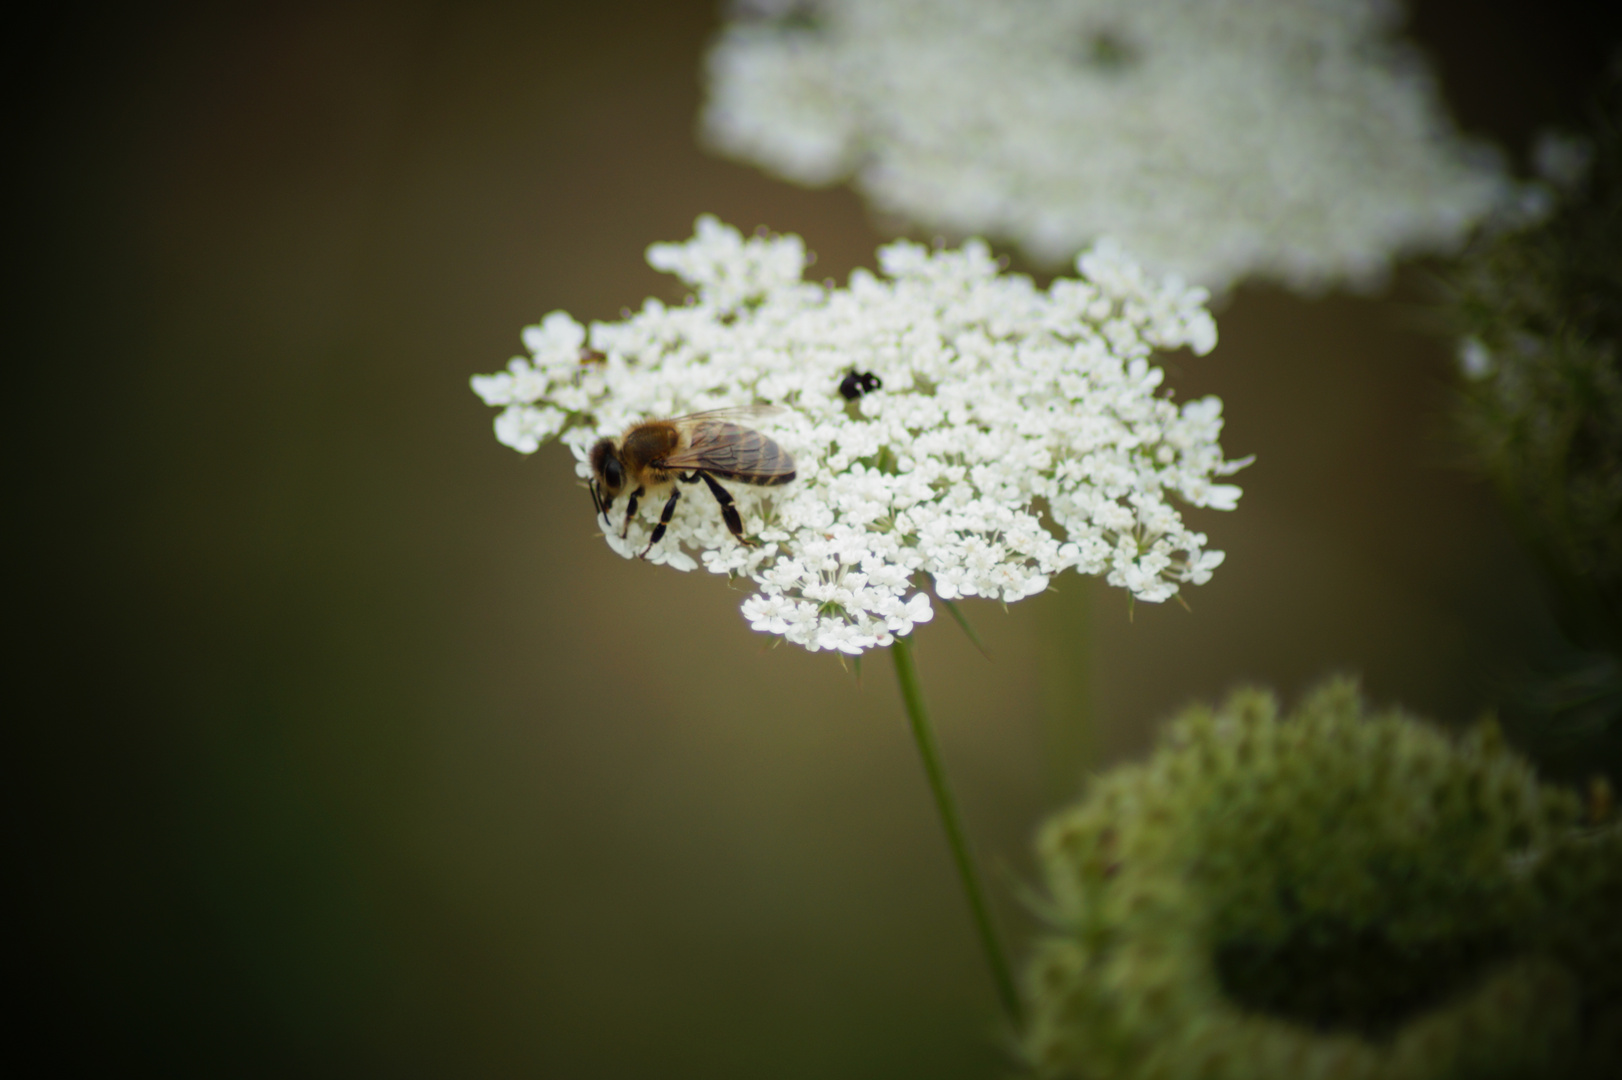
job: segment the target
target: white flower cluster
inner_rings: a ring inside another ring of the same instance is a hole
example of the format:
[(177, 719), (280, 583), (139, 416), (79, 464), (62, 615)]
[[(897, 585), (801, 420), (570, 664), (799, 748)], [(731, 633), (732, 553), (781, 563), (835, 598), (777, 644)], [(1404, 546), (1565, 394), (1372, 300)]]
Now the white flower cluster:
[[(901, 241), (878, 251), (883, 277), (858, 269), (845, 288), (803, 282), (806, 253), (798, 236), (745, 238), (706, 216), (689, 243), (650, 247), (649, 263), (673, 271), (697, 291), (689, 304), (672, 308), (652, 299), (622, 321), (590, 326), (590, 332), (559, 311), (523, 335), (532, 357), (513, 359), (507, 372), (473, 379), (474, 391), (503, 410), (494, 423), (499, 440), (526, 454), (559, 434), (586, 479), (591, 445), (645, 419), (765, 403), (784, 410), (750, 422), (795, 458), (798, 477), (784, 487), (727, 482), (755, 547), (737, 543), (705, 487), (692, 484), (650, 560), (686, 569), (697, 567), (752, 579), (760, 588), (742, 607), (753, 626), (806, 647), (860, 653), (933, 617), (926, 581), (942, 599), (981, 595), (1009, 601), (1039, 593), (1063, 569), (1103, 575), (1145, 601), (1164, 601), (1184, 583), (1204, 583), (1224, 556), (1185, 526), (1170, 501), (1232, 510), (1240, 489), (1214, 481), (1246, 463), (1226, 461), (1218, 447), (1222, 404), (1213, 397), (1177, 406), (1159, 391), (1163, 372), (1147, 360), (1153, 348), (1210, 351), (1217, 335), (1201, 289), (1149, 279), (1114, 246), (1102, 245), (1077, 261), (1083, 280), (1060, 279), (1044, 292), (1023, 276), (1005, 275), (981, 242), (951, 252)], [(604, 531), (611, 548), (629, 558), (644, 552), (661, 506), (644, 504), (622, 540), (620, 502)]]
[(810, 0), (787, 4), (741, 4), (709, 55), (709, 96), (702, 127), (711, 146), (799, 183), (821, 185), (852, 178), (879, 211), (935, 230), (1006, 237), (1039, 260), (1059, 263), (1104, 234), (1123, 242), (1147, 266), (1222, 290), (1246, 275), (1266, 276), (1307, 292), (1343, 282), (1359, 287), (1376, 286), (1399, 254), (1454, 247), (1471, 225), (1516, 196), (1492, 152), (1456, 135), (1420, 56), (1394, 37), (1401, 9), (1393, 0)]

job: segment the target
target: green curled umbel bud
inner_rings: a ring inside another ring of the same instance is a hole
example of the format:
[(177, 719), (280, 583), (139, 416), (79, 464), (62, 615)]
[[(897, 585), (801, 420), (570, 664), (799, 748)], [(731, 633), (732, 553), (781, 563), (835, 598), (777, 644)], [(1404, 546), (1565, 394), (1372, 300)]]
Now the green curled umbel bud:
[(1172, 722), (1149, 761), (1102, 776), (1083, 801), (1047, 822), (1038, 841), (1056, 932), (1039, 944), (1025, 974), (1030, 1017), (1023, 1050), (1040, 1075), (1095, 1078), (1442, 1078), (1544, 1076), (1554, 1069), (1611, 1063), (1602, 1033), (1622, 1002), (1616, 911), (1622, 910), (1622, 852), (1614, 826), (1578, 829), (1578, 801), (1570, 792), (1540, 785), (1526, 762), (1504, 746), (1490, 723), (1459, 741), (1399, 713), (1366, 711), (1353, 682), (1336, 680), (1315, 692), (1292, 714), (1283, 716), (1269, 693), (1240, 691), (1218, 709), (1193, 707)]

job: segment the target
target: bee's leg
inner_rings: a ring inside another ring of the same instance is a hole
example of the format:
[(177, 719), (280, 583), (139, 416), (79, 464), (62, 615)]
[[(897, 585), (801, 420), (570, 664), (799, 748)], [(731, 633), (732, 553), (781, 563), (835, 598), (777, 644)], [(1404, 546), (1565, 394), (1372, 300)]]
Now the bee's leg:
[(628, 533), (629, 525), (637, 510), (639, 497), (645, 494), (645, 487), (639, 486), (629, 495), (627, 508), (622, 527), (621, 538), (625, 539)]
[(733, 498), (729, 492), (706, 472), (699, 472), (695, 474), (703, 480), (719, 503), (725, 523), (736, 539), (745, 546), (754, 546), (744, 535), (740, 517)]
[(672, 519), (681, 493), (679, 487), (672, 485), (672, 492), (663, 509), (660, 519), (655, 528), (648, 544), (644, 549), (640, 557), (645, 558), (652, 547), (660, 541), (666, 533), (668, 524)]

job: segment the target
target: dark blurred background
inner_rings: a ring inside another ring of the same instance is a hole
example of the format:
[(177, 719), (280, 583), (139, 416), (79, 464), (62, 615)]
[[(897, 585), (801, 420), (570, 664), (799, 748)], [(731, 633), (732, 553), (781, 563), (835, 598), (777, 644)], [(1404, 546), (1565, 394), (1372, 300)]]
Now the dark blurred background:
[[(854, 674), (828, 655), (764, 647), (719, 579), (619, 560), (599, 540), (568, 454), (554, 445), (526, 460), (499, 445), (467, 381), (519, 352), (518, 330), (556, 308), (588, 321), (678, 290), (642, 261), (648, 242), (686, 238), (698, 213), (804, 235), (822, 274), (842, 278), (885, 240), (849, 190), (803, 191), (705, 154), (695, 143), (701, 55), (719, 20), (711, 3), (490, 3), (66, 8), (15, 37), (13, 407), (18, 636), (13, 797), (25, 980), (55, 1062), (150, 1067), (171, 1075), (511, 1075), (557, 1077), (987, 1077), (1008, 1073), (995, 1006), (883, 653)], [(1014, 607), (966, 604), (992, 655), (983, 659), (944, 615), (918, 633), (917, 651), (949, 766), (1015, 948), (1037, 927), (1024, 901), (1033, 826), (1092, 771), (1141, 754), (1170, 710), (1252, 680), (1293, 695), (1327, 672), (1360, 672), (1370, 696), (1458, 724), (1493, 706), (1554, 633), (1534, 571), (1448, 432), (1452, 353), (1427, 308), (1431, 266), (1410, 267), (1381, 297), (1308, 299), (1247, 287), (1221, 310), (1215, 354), (1169, 361), (1178, 396), (1222, 395), (1231, 455), (1257, 454), (1239, 511), (1198, 518), (1229, 561), (1189, 604), (1129, 609), (1124, 593), (1074, 579)], [(1605, 5), (1426, 2), (1411, 20), (1460, 123), (1523, 162), (1535, 130), (1575, 123), (1615, 33)]]

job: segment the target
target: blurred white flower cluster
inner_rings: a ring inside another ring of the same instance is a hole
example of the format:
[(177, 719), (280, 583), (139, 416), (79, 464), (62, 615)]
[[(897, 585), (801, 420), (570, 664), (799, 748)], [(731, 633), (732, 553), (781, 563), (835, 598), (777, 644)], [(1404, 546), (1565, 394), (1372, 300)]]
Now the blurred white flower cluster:
[[(499, 440), (526, 454), (556, 435), (573, 450), (583, 479), (591, 444), (648, 418), (759, 404), (785, 407), (754, 425), (794, 456), (799, 478), (775, 489), (728, 481), (755, 547), (740, 545), (724, 525), (717, 502), (695, 484), (649, 559), (684, 569), (697, 567), (752, 579), (760, 588), (742, 607), (752, 626), (806, 647), (855, 653), (886, 644), (933, 615), (926, 583), (943, 599), (977, 595), (1009, 601), (1039, 593), (1061, 569), (1104, 575), (1145, 601), (1166, 601), (1184, 584), (1204, 583), (1224, 556), (1186, 526), (1170, 501), (1232, 510), (1240, 489), (1214, 481), (1245, 464), (1225, 460), (1218, 446), (1222, 404), (1213, 397), (1177, 406), (1159, 391), (1163, 372), (1147, 360), (1155, 348), (1209, 352), (1217, 338), (1203, 290), (1147, 277), (1118, 250), (1105, 244), (1077, 261), (1083, 279), (1060, 279), (1044, 292), (1023, 276), (1005, 275), (981, 242), (941, 251), (902, 241), (878, 251), (883, 277), (858, 269), (844, 289), (802, 281), (807, 255), (798, 236), (749, 238), (705, 216), (690, 242), (650, 247), (649, 263), (684, 279), (697, 293), (685, 307), (650, 300), (622, 321), (583, 327), (559, 311), (523, 334), (532, 357), (513, 359), (507, 372), (474, 378), (473, 389), (490, 405), (504, 407), (494, 424)], [(644, 505), (622, 541), (619, 512), (603, 524), (609, 546), (627, 558), (644, 551), (660, 507)]]
[(1491, 151), (1456, 135), (1421, 57), (1394, 36), (1402, 13), (1394, 0), (758, 0), (739, 4), (709, 55), (709, 96), (702, 127), (711, 146), (798, 183), (820, 185), (851, 179), (880, 212), (932, 229), (1008, 238), (1041, 262), (1060, 263), (1105, 234), (1124, 244), (1146, 265), (1223, 291), (1240, 278), (1256, 274), (1307, 292), (1338, 284), (1377, 286), (1399, 254), (1453, 248), (1472, 224), (1517, 195)]

